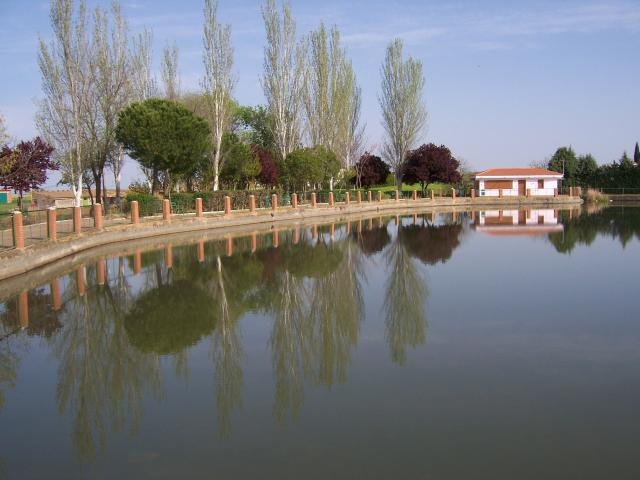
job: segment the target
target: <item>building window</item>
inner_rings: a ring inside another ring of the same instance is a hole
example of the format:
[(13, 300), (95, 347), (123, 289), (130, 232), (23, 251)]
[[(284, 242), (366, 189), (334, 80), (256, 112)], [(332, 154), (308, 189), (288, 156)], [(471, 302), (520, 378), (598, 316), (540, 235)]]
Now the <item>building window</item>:
[(538, 189), (543, 189), (544, 187), (544, 180), (540, 179), (538, 181)]

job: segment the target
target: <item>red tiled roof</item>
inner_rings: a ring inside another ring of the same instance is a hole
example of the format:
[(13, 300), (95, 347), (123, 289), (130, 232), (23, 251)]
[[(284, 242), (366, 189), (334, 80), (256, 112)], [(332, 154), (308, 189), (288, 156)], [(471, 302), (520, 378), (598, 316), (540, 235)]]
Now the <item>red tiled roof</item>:
[(559, 176), (563, 175), (560, 173), (541, 168), (495, 168), (482, 171), (475, 174), (475, 177), (498, 177), (505, 176), (503, 177), (520, 176), (537, 176), (541, 177), (546, 176)]

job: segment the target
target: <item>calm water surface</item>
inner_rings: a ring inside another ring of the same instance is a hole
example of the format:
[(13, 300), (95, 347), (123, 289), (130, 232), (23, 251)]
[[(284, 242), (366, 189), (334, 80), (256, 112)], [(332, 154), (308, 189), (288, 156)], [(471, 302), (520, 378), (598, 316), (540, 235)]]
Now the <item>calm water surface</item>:
[(0, 478), (229, 478), (640, 479), (640, 208), (609, 208), (595, 211), (523, 211), (423, 214), (281, 230), (262, 235), (183, 245), (95, 261), (0, 304)]

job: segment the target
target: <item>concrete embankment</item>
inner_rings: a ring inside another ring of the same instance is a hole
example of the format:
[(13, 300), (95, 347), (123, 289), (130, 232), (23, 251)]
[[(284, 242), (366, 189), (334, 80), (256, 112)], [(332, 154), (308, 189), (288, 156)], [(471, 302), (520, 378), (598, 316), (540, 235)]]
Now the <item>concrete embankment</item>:
[[(104, 250), (121, 252), (135, 241), (157, 242), (160, 236), (202, 236), (206, 231), (218, 236), (230, 234), (237, 235), (271, 229), (275, 225), (291, 225), (355, 219), (378, 214), (392, 214), (413, 213), (417, 210), (428, 212), (432, 211), (522, 208), (569, 208), (581, 204), (582, 200), (577, 197), (538, 198), (484, 198), (445, 198), (372, 202), (329, 205), (319, 204), (316, 209), (306, 205), (297, 208), (281, 207), (275, 212), (270, 209), (260, 209), (253, 213), (246, 211), (234, 211), (226, 216), (220, 212), (204, 214), (203, 218), (196, 218), (194, 214), (172, 215), (169, 222), (157, 217), (149, 218), (137, 225), (125, 224), (108, 225), (101, 230), (72, 235), (56, 241), (41, 241), (22, 250), (7, 250), (0, 255), (0, 281), (21, 275), (66, 258), (76, 259), (107, 254)], [(187, 243), (189, 238), (183, 238)]]

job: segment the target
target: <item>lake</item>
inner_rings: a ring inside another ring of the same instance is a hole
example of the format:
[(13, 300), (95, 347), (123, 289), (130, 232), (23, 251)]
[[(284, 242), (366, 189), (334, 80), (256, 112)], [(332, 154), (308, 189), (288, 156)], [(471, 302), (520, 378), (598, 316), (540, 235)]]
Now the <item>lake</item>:
[(640, 207), (589, 208), (568, 211), (533, 210), (424, 213), (284, 228), (233, 239), (167, 244), (152, 250), (123, 251), (123, 256), (99, 257), (0, 303), (0, 478), (235, 478), (640, 479), (640, 315)]

